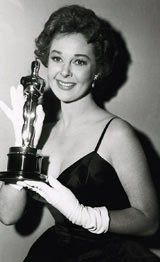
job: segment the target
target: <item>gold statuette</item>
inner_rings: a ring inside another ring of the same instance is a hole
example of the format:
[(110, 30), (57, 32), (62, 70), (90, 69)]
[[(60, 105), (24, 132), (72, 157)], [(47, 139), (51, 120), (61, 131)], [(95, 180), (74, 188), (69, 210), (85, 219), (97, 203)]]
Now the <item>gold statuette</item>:
[(39, 180), (43, 179), (43, 175), (41, 174), (42, 156), (37, 154), (37, 150), (34, 146), (35, 129), (34, 124), (36, 117), (36, 108), (40, 100), (43, 96), (45, 84), (45, 81), (39, 75), (40, 64), (38, 60), (32, 61), (31, 70), (31, 75), (27, 76), (21, 78), (21, 84), (23, 85), (24, 89), (25, 102), (23, 108), (23, 117), (24, 121), (22, 129), (22, 147), (9, 147), (8, 159), (7, 170), (8, 171), (0, 172), (0, 180), (7, 182), (15, 183), (16, 181), (25, 180), (23, 179)]

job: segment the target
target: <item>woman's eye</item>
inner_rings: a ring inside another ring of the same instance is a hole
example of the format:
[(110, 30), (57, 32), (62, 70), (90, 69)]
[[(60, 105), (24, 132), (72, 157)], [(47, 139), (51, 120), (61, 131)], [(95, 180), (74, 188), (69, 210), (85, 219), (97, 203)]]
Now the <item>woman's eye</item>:
[(80, 59), (76, 59), (74, 63), (77, 65), (84, 66), (82, 65), (87, 65), (87, 61)]
[(61, 61), (61, 57), (55, 56), (53, 56), (51, 57), (52, 61), (56, 62), (60, 62)]

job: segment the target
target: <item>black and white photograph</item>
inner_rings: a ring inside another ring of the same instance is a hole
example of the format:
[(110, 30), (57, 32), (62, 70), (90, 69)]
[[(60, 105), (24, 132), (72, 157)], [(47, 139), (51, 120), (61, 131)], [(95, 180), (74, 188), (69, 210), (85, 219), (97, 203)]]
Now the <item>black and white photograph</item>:
[(0, 262), (156, 262), (160, 261), (160, 115), (160, 0), (81, 0), (77, 1), (69, 0), (0, 0), (0, 147)]

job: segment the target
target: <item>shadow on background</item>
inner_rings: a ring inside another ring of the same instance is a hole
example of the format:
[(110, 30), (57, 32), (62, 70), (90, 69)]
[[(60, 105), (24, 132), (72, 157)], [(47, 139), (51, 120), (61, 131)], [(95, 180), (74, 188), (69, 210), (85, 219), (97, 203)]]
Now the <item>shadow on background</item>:
[(24, 214), (20, 220), (15, 224), (15, 228), (18, 233), (23, 236), (27, 236), (31, 234), (36, 230), (39, 225), (40, 224), (43, 213), (43, 210), (44, 204), (40, 202), (33, 199), (28, 195), (28, 199), (26, 208)]
[[(152, 179), (155, 187), (158, 199), (159, 207), (159, 212), (160, 210), (160, 168), (160, 157), (153, 145), (151, 141), (149, 139), (145, 134), (138, 130), (135, 130), (138, 137), (140, 141), (146, 156), (150, 170)], [(142, 242), (146, 245), (151, 248), (160, 248), (160, 226), (158, 230), (153, 236), (147, 236), (143, 238), (142, 237)]]

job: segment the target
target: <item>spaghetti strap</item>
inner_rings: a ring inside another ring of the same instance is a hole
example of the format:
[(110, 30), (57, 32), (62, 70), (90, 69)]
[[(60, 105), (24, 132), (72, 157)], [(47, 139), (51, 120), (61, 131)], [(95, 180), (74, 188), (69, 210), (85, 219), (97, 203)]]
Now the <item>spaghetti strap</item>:
[(116, 116), (112, 118), (111, 118), (104, 128), (98, 141), (94, 151), (96, 151), (97, 152), (101, 143), (105, 133), (108, 127), (113, 119), (118, 118)]

